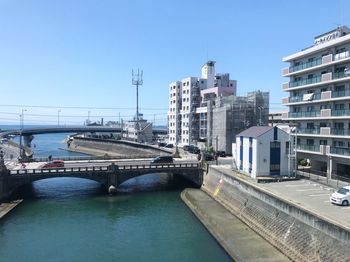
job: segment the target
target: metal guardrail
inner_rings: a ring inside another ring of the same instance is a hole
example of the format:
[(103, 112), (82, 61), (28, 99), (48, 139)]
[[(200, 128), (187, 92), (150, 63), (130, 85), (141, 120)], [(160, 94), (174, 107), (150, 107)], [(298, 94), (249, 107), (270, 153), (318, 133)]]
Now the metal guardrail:
[(297, 172), (298, 177), (302, 177), (311, 181), (314, 181), (318, 183), (324, 184), (331, 187), (336, 188), (338, 188), (344, 186), (350, 185), (350, 177), (343, 176), (335, 174), (332, 174), (330, 179), (327, 175), (327, 172), (316, 170), (309, 168), (299, 168)]
[[(10, 175), (24, 175), (31, 174), (35, 175), (39, 174), (43, 174), (62, 173), (60, 174), (69, 173), (94, 172), (101, 172), (112, 171), (113, 165), (108, 166), (86, 167), (58, 168), (28, 169), (10, 170)], [(197, 163), (181, 163), (177, 164), (160, 164), (138, 165), (115, 165), (116, 170), (122, 170), (126, 171), (135, 170), (154, 170), (181, 169), (196, 168), (200, 168), (200, 165)]]

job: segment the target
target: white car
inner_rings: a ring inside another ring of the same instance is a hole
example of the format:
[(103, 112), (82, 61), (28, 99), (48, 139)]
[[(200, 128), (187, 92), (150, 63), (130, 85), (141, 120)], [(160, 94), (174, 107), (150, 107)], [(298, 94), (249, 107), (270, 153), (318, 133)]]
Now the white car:
[(350, 202), (350, 186), (346, 186), (339, 189), (331, 195), (330, 200), (331, 203), (346, 206), (348, 206)]

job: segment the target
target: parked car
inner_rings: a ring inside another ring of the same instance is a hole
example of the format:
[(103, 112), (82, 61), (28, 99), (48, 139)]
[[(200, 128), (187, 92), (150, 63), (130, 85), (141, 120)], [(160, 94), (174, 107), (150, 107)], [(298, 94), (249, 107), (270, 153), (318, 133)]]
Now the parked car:
[(189, 145), (189, 147), (188, 151), (191, 153), (195, 154), (199, 154), (200, 152), (200, 150), (197, 146), (193, 145)]
[(226, 157), (226, 152), (224, 151), (217, 151), (216, 154), (217, 156), (222, 157)]
[(170, 144), (167, 144), (163, 147), (168, 148), (173, 148), (174, 146), (175, 145), (168, 143)]
[(165, 147), (166, 145), (166, 143), (162, 142), (158, 142), (158, 147)]
[(330, 200), (331, 203), (339, 205), (348, 206), (350, 202), (350, 186), (346, 186), (339, 189), (331, 195)]
[(173, 163), (173, 157), (171, 156), (159, 156), (157, 157), (153, 159), (152, 159), (150, 163), (152, 164), (163, 163)]
[(206, 153), (204, 153), (204, 160), (207, 161), (213, 161), (214, 159), (213, 155)]
[(41, 166), (43, 168), (51, 168), (64, 167), (64, 161), (62, 160), (52, 160), (54, 161), (50, 161)]
[(183, 148), (184, 151), (188, 151), (189, 149), (189, 145), (184, 145)]

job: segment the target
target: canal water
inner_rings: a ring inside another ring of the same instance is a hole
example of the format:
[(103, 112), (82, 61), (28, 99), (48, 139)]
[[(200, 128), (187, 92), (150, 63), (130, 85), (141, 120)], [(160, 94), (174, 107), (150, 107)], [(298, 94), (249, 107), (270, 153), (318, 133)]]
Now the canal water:
[[(151, 174), (128, 181), (121, 185), (117, 196), (107, 196), (104, 190), (98, 183), (89, 180), (73, 178), (57, 178), (38, 181), (22, 189), (18, 194), (26, 200), (0, 222), (0, 261), (100, 261), (230, 261), (229, 257), (180, 199), (180, 191), (187, 186), (186, 182), (171, 176)], [(37, 135), (33, 143), (37, 144), (33, 151), (36, 156), (71, 156), (80, 154), (63, 151), (57, 149), (66, 145), (62, 142), (67, 134), (51, 134), (49, 135)]]

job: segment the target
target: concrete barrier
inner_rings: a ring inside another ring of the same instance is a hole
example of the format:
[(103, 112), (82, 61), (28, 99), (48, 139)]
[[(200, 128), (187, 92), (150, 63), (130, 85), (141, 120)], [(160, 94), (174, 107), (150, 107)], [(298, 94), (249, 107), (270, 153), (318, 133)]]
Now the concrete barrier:
[(231, 170), (224, 171), (211, 166), (208, 173), (204, 175), (202, 189), (224, 206), (251, 228), (291, 259), (295, 261), (349, 261), (350, 255), (349, 232), (345, 229), (335, 225), (313, 214), (262, 190), (252, 182), (237, 174), (233, 176)]
[(95, 155), (102, 156), (107, 154), (111, 156), (118, 156), (141, 157), (152, 157), (162, 155), (169, 155), (173, 152), (163, 149), (148, 145), (128, 141), (116, 140), (105, 140), (93, 138), (87, 138), (75, 137), (71, 143), (68, 149), (74, 151), (87, 153)]

